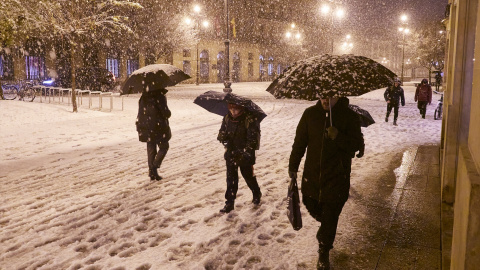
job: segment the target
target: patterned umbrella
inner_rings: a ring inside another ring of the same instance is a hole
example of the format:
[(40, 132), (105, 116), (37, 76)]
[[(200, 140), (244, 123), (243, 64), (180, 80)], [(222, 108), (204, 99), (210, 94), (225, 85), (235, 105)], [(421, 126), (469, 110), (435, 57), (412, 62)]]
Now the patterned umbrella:
[(169, 86), (173, 86), (182, 81), (191, 78), (190, 76), (186, 74), (180, 69), (172, 65), (166, 64), (151, 64), (134, 71), (125, 82), (122, 87), (122, 94), (126, 94), (137, 93), (145, 91), (159, 90)]
[(367, 57), (350, 55), (329, 55), (327, 54), (298, 61), (288, 68), (273, 81), (266, 90), (277, 98), (287, 98), (307, 100), (317, 100), (322, 97), (359, 96), (372, 90), (390, 86), (397, 75), (381, 64)]

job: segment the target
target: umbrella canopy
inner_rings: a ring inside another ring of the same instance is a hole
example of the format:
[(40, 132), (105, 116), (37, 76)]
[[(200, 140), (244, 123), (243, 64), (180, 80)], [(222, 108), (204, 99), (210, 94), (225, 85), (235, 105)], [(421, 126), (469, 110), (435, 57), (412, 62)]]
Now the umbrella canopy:
[(309, 100), (317, 100), (322, 97), (359, 96), (372, 90), (382, 88), (391, 85), (396, 74), (381, 64), (367, 57), (350, 55), (342, 55), (340, 56), (327, 54), (298, 61), (288, 68), (273, 81), (267, 89), (268, 92), (272, 94), (277, 98), (287, 98)]
[(219, 115), (224, 116), (228, 113), (228, 103), (232, 103), (243, 106), (244, 108), (255, 116), (259, 122), (263, 120), (267, 115), (258, 105), (256, 105), (251, 99), (231, 93), (226, 93), (214, 91), (208, 91), (198, 96), (194, 101), (194, 103), (200, 106), (208, 111)]
[(182, 81), (191, 78), (190, 76), (185, 73), (180, 69), (172, 65), (166, 64), (153, 64), (141, 68), (133, 72), (125, 82), (122, 88), (122, 93), (125, 94), (136, 93), (158, 89), (162, 89), (166, 87), (173, 86)]
[(353, 105), (351, 104), (347, 106), (358, 115), (360, 120), (360, 123), (362, 127), (367, 127), (370, 125), (375, 123), (375, 122), (373, 118), (368, 111), (365, 110), (356, 105)]

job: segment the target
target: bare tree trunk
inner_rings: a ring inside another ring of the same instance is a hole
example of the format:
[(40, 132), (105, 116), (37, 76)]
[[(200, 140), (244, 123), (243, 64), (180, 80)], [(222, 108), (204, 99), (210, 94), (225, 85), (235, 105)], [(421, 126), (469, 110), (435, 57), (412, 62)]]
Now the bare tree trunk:
[(75, 46), (74, 42), (72, 42), (70, 47), (71, 65), (71, 77), (72, 97), (72, 102), (73, 112), (78, 112), (76, 100), (76, 95), (75, 88), (76, 90), (75, 75)]

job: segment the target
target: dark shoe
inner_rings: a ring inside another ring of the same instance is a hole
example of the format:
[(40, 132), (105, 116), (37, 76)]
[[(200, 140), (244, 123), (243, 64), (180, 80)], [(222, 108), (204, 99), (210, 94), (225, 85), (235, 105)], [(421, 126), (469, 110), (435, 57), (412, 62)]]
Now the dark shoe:
[(389, 116), (385, 117), (385, 122), (388, 122), (388, 117)]
[(228, 213), (232, 211), (233, 209), (234, 211), (234, 204), (230, 204), (229, 203), (225, 204), (224, 208), (223, 208), (219, 211), (222, 213)]
[(151, 180), (161, 180), (162, 178), (162, 177), (158, 175), (158, 172), (156, 168), (154, 169), (149, 169), (149, 176)]
[(393, 125), (396, 126), (397, 126), (397, 124), (396, 120), (394, 120)]
[(261, 200), (262, 194), (260, 191), (258, 194), (254, 194), (253, 197), (252, 203), (256, 205), (259, 205)]
[(422, 115), (422, 118), (425, 119), (425, 115)]
[(329, 254), (329, 250), (328, 250), (321, 248), (318, 250), (319, 256), (319, 258), (317, 264), (317, 270), (330, 270)]

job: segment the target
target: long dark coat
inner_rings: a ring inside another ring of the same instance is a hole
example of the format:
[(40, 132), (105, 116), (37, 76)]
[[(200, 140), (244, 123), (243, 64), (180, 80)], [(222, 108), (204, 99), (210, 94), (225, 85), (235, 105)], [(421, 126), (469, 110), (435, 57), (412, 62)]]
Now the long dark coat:
[(234, 119), (229, 112), (224, 118), (217, 137), (216, 138), (226, 146), (226, 151), (224, 155), (225, 160), (230, 164), (234, 164), (240, 166), (255, 165), (255, 150), (259, 149), (260, 137), (260, 125), (250, 113), (244, 112), (243, 114)]
[(418, 99), (418, 101), (427, 101), (430, 105), (432, 98), (432, 89), (430, 85), (426, 84), (420, 84), (416, 89), (415, 98), (414, 96), (415, 103)]
[(143, 93), (139, 101), (139, 108), (136, 122), (136, 126), (140, 142), (154, 142), (158, 143), (163, 142), (168, 142), (171, 137), (171, 132), (168, 119), (171, 115), (171, 112), (168, 107), (165, 95), (167, 90), (164, 89), (160, 90), (154, 90)]
[(348, 199), (350, 184), (351, 160), (355, 152), (359, 150), (363, 142), (360, 124), (358, 116), (353, 111), (348, 108), (349, 99), (342, 97), (337, 102), (332, 109), (333, 126), (338, 129), (338, 134), (334, 141), (326, 136), (326, 130), (330, 125), (329, 118), (320, 101), (315, 105), (306, 109), (297, 127), (296, 134), (289, 162), (289, 171), (298, 171), (299, 165), (304, 154), (307, 150), (301, 188), (303, 196), (308, 196), (315, 200), (323, 202), (344, 202)]

